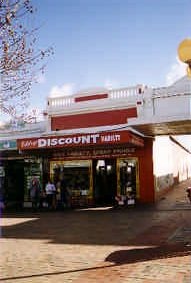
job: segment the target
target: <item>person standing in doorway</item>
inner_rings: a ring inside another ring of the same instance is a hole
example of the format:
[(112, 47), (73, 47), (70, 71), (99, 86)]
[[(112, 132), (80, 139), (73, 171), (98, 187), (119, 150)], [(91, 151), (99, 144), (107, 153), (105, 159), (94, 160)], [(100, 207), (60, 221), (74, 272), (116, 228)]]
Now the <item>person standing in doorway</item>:
[(40, 192), (41, 190), (39, 181), (35, 176), (32, 180), (30, 187), (30, 198), (32, 202), (32, 206), (33, 210), (36, 210), (38, 206), (40, 197)]
[(191, 187), (188, 187), (186, 191), (187, 192), (187, 196), (191, 204)]

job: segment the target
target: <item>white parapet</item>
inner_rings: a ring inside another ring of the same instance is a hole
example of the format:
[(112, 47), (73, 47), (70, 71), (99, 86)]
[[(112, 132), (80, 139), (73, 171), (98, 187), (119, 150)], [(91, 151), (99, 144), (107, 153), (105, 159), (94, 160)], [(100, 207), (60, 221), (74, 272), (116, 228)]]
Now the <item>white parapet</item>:
[[(94, 111), (98, 111), (109, 109), (117, 108), (121, 108), (135, 106), (137, 102), (143, 94), (143, 86), (141, 85), (131, 87), (114, 89), (92, 89), (88, 91), (82, 91), (72, 95), (68, 97), (64, 96), (58, 97), (48, 97), (47, 110), (48, 115), (60, 114), (62, 113), (64, 114), (70, 112), (70, 114), (78, 112)], [(105, 93), (105, 97), (100, 97)], [(78, 98), (83, 98), (81, 100)]]

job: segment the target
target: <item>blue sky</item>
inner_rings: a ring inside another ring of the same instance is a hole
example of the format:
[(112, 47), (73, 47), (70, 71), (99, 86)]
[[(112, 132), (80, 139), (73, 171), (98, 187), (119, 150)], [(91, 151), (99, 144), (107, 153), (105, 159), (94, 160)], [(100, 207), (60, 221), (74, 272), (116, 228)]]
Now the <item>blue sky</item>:
[(177, 60), (177, 48), (179, 43), (186, 37), (191, 37), (191, 22), (190, 18), (191, 6), (191, 0), (71, 0), (32, 0), (37, 9), (34, 22), (37, 26), (41, 26), (38, 32), (37, 41), (39, 47), (44, 47), (53, 46), (54, 50), (54, 54), (49, 60), (46, 69), (45, 74), (40, 83), (35, 85), (31, 91), (31, 102), (32, 106), (42, 109), (46, 108), (46, 97), (55, 91), (74, 91), (89, 87), (100, 86), (105, 86), (120, 87), (134, 85), (141, 83), (151, 86), (164, 86), (178, 77), (184, 75), (184, 68)]

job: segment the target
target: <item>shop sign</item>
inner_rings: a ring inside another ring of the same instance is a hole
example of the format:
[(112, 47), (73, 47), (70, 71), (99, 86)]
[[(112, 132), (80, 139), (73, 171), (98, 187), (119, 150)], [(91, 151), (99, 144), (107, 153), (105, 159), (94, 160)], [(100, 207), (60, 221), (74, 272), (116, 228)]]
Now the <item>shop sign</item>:
[(101, 145), (114, 144), (130, 143), (130, 144), (138, 146), (144, 146), (144, 142), (143, 139), (135, 135), (128, 131), (119, 131), (117, 132), (108, 132), (84, 134), (73, 135), (55, 136), (44, 137), (36, 138), (22, 139), (18, 140), (18, 148), (21, 150), (33, 149), (54, 148), (61, 148), (77, 146)]
[(63, 153), (57, 152), (56, 151), (53, 155), (53, 158), (60, 158), (60, 157), (68, 159), (87, 159), (88, 157), (93, 158), (105, 158), (120, 157), (130, 155), (134, 153), (135, 153), (135, 148), (131, 147), (131, 148), (126, 147), (128, 148), (114, 148), (106, 149), (108, 148), (102, 149), (98, 149), (80, 150), (73, 150), (69, 149), (62, 152)]
[(10, 150), (17, 149), (17, 144), (16, 140), (3, 140), (1, 141), (0, 142), (0, 150)]

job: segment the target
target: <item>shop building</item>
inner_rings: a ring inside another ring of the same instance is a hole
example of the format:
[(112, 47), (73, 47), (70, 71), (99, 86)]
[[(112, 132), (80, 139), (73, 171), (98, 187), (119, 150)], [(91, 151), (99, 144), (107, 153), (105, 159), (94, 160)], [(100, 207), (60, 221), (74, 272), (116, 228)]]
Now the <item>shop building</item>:
[[(64, 191), (68, 193), (67, 205), (72, 207), (100, 205), (113, 205), (117, 203), (153, 203), (176, 183), (190, 177), (190, 152), (183, 147), (171, 137), (155, 138), (151, 136), (145, 136), (130, 126), (132, 119), (141, 118), (144, 94), (145, 88), (139, 85), (134, 87), (117, 90), (97, 89), (86, 90), (67, 97), (49, 97), (47, 103), (45, 128), (39, 132), (35, 131), (31, 134), (24, 134), (17, 137), (17, 145), (16, 154), (17, 158), (22, 160), (21, 165), (24, 180), (22, 192), (24, 206), (30, 205), (30, 200), (28, 192), (31, 180), (35, 175), (40, 181), (43, 189), (50, 178), (58, 188), (61, 202), (66, 202)], [(168, 140), (165, 146), (166, 153), (163, 150), (163, 142), (165, 138)], [(183, 160), (183, 166), (177, 166), (172, 164), (180, 164), (179, 160)]]
[(105, 89), (96, 89), (83, 91), (75, 94), (69, 97), (53, 98), (49, 97), (47, 105), (47, 128), (45, 133), (40, 137), (18, 139), (18, 148), (20, 153), (26, 155), (41, 156), (48, 172), (44, 180), (49, 176), (55, 184), (63, 184), (69, 193), (71, 206), (114, 205), (118, 199), (127, 203), (128, 199), (137, 202), (153, 203), (155, 198), (154, 191), (153, 160), (152, 159), (153, 141), (152, 137), (147, 138), (128, 127), (128, 119), (137, 117), (140, 103), (142, 98), (143, 89), (142, 85), (118, 91), (109, 91)]
[(116, 196), (123, 196), (143, 202), (154, 202), (154, 192), (153, 190), (154, 184), (152, 160), (152, 139), (144, 139), (127, 130), (118, 131), (104, 132), (89, 134), (82, 134), (44, 137), (18, 140), (18, 146), (19, 150), (26, 154), (26, 153), (34, 155), (40, 154), (44, 159), (48, 156), (47, 162), (49, 167), (49, 175), (56, 185), (59, 182), (64, 183), (71, 197), (71, 206), (108, 205), (114, 205), (116, 201)]

